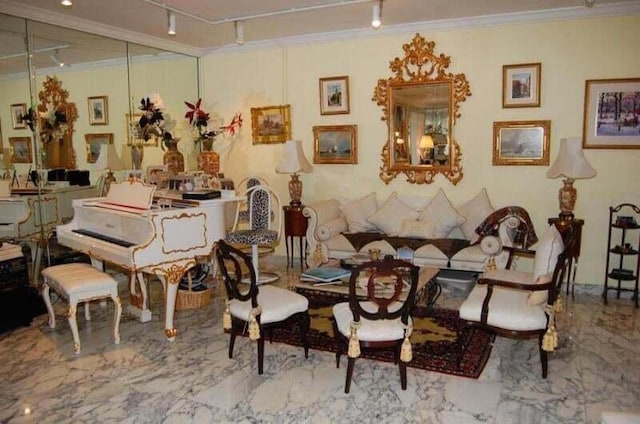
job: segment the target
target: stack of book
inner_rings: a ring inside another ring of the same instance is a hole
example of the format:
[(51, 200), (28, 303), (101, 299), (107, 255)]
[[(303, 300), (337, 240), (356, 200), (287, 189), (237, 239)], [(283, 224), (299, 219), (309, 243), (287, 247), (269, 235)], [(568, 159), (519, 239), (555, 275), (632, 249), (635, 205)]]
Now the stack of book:
[(337, 267), (320, 267), (309, 269), (301, 274), (300, 280), (303, 281), (311, 282), (314, 286), (330, 284), (337, 284), (341, 283), (341, 279), (349, 277), (351, 273), (349, 270)]

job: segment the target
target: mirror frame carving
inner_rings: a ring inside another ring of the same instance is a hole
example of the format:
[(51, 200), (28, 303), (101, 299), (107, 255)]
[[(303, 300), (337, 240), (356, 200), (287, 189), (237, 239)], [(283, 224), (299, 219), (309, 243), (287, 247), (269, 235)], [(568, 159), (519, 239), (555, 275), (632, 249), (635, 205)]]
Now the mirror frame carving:
[[(462, 168), (460, 164), (461, 154), (459, 145), (455, 139), (453, 130), (456, 119), (461, 116), (459, 109), (460, 105), (471, 93), (469, 84), (464, 73), (454, 74), (446, 71), (450, 64), (450, 56), (445, 56), (442, 52), (439, 56), (434, 53), (435, 42), (427, 41), (417, 32), (411, 42), (403, 45), (405, 55), (402, 59), (397, 57), (388, 64), (394, 76), (384, 79), (379, 79), (372, 99), (381, 107), (383, 114), (380, 120), (387, 121), (387, 140), (381, 152), (382, 165), (378, 176), (387, 184), (399, 174), (404, 173), (407, 177), (407, 181), (414, 184), (431, 184), (436, 174), (442, 174), (455, 185), (463, 178)], [(444, 82), (452, 84), (453, 92), (451, 97), (450, 118), (451, 125), (450, 134), (450, 151), (451, 159), (448, 166), (420, 165), (400, 165), (391, 163), (391, 152), (390, 145), (393, 141), (390, 136), (391, 88), (397, 87), (431, 83)]]

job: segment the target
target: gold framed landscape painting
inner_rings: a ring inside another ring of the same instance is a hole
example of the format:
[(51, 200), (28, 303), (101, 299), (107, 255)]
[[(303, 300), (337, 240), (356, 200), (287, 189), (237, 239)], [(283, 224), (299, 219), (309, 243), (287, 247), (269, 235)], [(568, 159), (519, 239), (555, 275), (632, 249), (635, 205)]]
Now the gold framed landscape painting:
[(493, 165), (549, 165), (549, 154), (551, 121), (547, 120), (541, 121), (502, 121), (493, 123)]
[(321, 115), (343, 114), (347, 114), (350, 112), (349, 101), (349, 83), (348, 76), (339, 76), (335, 77), (319, 78), (320, 106)]
[(12, 163), (32, 163), (31, 138), (29, 137), (10, 137), (9, 140), (11, 151), (12, 152), (11, 159)]
[(313, 162), (316, 164), (357, 164), (357, 125), (336, 125), (332, 126), (313, 126), (314, 140), (314, 155)]
[(584, 116), (583, 121), (583, 148), (588, 149), (640, 149), (640, 78), (630, 78), (626, 79), (609, 79), (587, 80), (585, 84)]
[(101, 133), (97, 134), (85, 134), (85, 138), (87, 151), (87, 163), (95, 163), (97, 160), (100, 153), (101, 147), (104, 144), (113, 144), (113, 133)]
[(540, 107), (541, 63), (530, 63), (528, 64), (503, 65), (503, 108)]
[(276, 105), (257, 108), (251, 108), (252, 132), (253, 144), (271, 144), (282, 143), (291, 138), (291, 128), (290, 105)]
[(88, 103), (89, 121), (90, 125), (108, 125), (108, 100), (107, 96), (95, 96), (93, 97), (88, 97)]
[(12, 104), (10, 107), (11, 112), (12, 124), (13, 129), (22, 129), (27, 128), (26, 123), (20, 118), (27, 113), (27, 107), (25, 102), (20, 104)]

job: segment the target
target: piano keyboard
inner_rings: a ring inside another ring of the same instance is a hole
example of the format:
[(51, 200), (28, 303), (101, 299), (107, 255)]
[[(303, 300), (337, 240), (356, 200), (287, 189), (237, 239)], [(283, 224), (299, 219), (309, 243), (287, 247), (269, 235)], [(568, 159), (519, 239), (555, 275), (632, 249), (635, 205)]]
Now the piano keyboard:
[(108, 236), (88, 230), (80, 229), (73, 229), (72, 232), (76, 233), (101, 240), (127, 248), (135, 245), (135, 244), (127, 241)]

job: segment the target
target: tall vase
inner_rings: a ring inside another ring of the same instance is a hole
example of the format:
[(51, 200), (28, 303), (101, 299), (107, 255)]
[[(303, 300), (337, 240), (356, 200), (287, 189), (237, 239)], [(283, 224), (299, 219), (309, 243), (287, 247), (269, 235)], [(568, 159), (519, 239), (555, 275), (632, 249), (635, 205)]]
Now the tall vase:
[(178, 151), (177, 145), (177, 141), (172, 140), (168, 142), (168, 151), (164, 153), (163, 160), (163, 164), (167, 166), (167, 169), (170, 174), (177, 174), (184, 171), (185, 168), (184, 163), (184, 157), (182, 153)]
[(217, 176), (220, 170), (219, 155), (215, 151), (211, 150), (212, 148), (213, 140), (204, 140), (202, 145), (203, 149), (198, 155), (197, 160), (198, 169), (205, 172), (207, 174), (213, 176)]
[(143, 146), (139, 146), (133, 145), (131, 147), (131, 151), (132, 165), (134, 170), (141, 170), (142, 168), (142, 164), (144, 153)]

